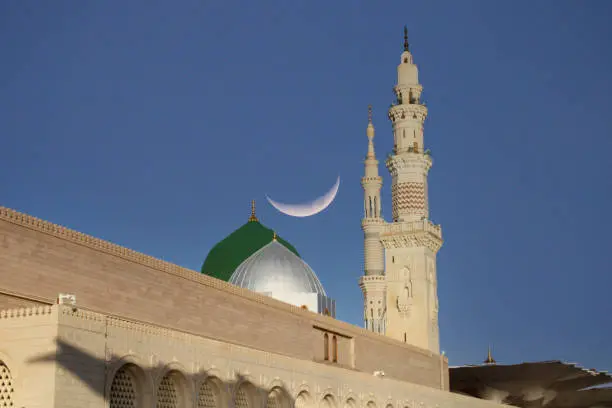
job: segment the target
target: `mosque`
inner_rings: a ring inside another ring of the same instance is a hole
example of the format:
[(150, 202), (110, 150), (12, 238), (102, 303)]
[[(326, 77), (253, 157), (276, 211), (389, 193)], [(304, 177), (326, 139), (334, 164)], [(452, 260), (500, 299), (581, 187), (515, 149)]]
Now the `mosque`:
[(397, 70), (396, 99), (388, 111), (393, 127), (394, 151), (384, 162), (391, 175), (392, 221), (386, 221), (381, 215), (381, 178), (374, 146), (375, 132), (370, 111), (366, 132), (367, 147), (362, 184), (364, 192), (364, 272), (358, 282), (364, 297), (364, 328), (337, 320), (335, 303), (297, 249), (257, 218), (254, 201), (249, 220), (211, 249), (199, 273), (22, 213), (0, 206), (0, 407), (47, 408), (57, 407), (258, 408), (320, 407), (369, 408), (491, 408), (507, 404), (524, 407), (581, 408), (612, 405), (611, 390), (583, 390), (612, 380), (611, 376), (561, 362), (526, 363), (515, 365), (497, 365), (490, 353), (484, 364), (449, 368), (447, 357), (440, 353), (439, 340), (436, 255), (442, 245), (441, 227), (429, 220), (427, 176), (433, 161), (424, 143), (423, 126), (428, 111), (421, 99), (422, 88), (405, 29), (403, 48)]

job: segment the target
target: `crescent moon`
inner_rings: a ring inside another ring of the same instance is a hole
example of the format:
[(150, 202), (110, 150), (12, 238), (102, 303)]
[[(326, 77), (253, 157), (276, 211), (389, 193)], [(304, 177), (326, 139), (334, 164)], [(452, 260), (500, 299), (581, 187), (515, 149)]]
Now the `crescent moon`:
[(287, 215), (295, 217), (306, 217), (318, 214), (327, 208), (334, 200), (338, 191), (340, 183), (340, 178), (338, 175), (336, 182), (326, 194), (308, 203), (300, 204), (286, 204), (277, 202), (266, 195), (266, 197), (269, 203), (280, 212)]

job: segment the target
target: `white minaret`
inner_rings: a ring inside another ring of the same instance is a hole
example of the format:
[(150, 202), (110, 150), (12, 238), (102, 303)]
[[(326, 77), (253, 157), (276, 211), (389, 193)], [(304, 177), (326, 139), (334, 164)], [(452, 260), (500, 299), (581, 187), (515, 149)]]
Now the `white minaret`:
[(372, 121), (371, 105), (368, 109), (368, 124), (366, 132), (368, 139), (368, 149), (365, 161), (365, 173), (361, 182), (364, 192), (364, 217), (362, 221), (362, 228), (364, 232), (364, 274), (359, 281), (364, 297), (364, 320), (366, 329), (381, 334), (385, 334), (386, 316), (385, 312), (386, 306), (386, 284), (384, 274), (384, 250), (380, 239), (380, 235), (384, 228), (385, 222), (381, 214), (381, 194), (382, 180), (378, 172), (378, 161), (375, 156), (373, 140), (375, 133)]
[(380, 237), (385, 250), (386, 312), (386, 335), (439, 354), (438, 309), (436, 255), (442, 244), (441, 227), (429, 221), (428, 191), (427, 176), (432, 164), (431, 156), (424, 146), (423, 126), (427, 113), (427, 108), (421, 100), (422, 87), (419, 83), (417, 67), (410, 52), (406, 28), (404, 28), (404, 48), (397, 71), (397, 83), (394, 89), (397, 100), (389, 109), (388, 115), (392, 123), (394, 138), (394, 150), (387, 160), (386, 165), (392, 177), (392, 222), (384, 227)]

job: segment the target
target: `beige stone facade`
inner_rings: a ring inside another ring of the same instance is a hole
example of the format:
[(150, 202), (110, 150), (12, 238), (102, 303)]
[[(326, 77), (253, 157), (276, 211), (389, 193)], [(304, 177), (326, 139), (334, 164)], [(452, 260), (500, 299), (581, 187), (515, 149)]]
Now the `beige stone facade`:
[[(489, 403), (448, 393), (448, 364), (444, 357), (362, 329), (323, 315), (315, 314), (180, 267), (12, 210), (0, 207), (0, 310), (0, 373), (2, 380), (0, 407), (233, 407), (417, 407), (476, 406)], [(59, 293), (73, 293), (77, 299), (77, 305), (53, 305)]]
[(6, 397), (15, 407), (278, 407), (479, 407), (496, 406), (491, 403), (453, 394), (445, 391), (352, 370), (335, 365), (299, 359), (206, 338), (153, 325), (99, 313), (67, 305), (54, 305), (4, 311), (0, 312), (0, 337), (2, 341), (0, 355), (13, 389)]

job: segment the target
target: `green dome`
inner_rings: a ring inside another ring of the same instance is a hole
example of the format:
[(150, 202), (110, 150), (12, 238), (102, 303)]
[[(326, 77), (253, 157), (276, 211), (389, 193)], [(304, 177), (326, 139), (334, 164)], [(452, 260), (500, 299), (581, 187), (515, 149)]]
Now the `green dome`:
[[(252, 215), (248, 222), (233, 232), (228, 236), (213, 247), (208, 254), (203, 264), (201, 271), (202, 273), (224, 281), (228, 281), (235, 270), (241, 263), (254, 253), (272, 241), (274, 237), (274, 231), (266, 227), (259, 222), (255, 216), (253, 206)], [(277, 241), (299, 257), (300, 256), (296, 249), (288, 242), (277, 236)]]

